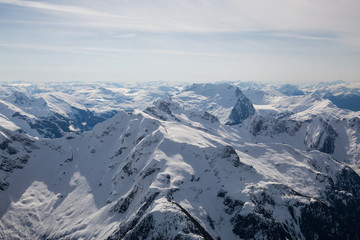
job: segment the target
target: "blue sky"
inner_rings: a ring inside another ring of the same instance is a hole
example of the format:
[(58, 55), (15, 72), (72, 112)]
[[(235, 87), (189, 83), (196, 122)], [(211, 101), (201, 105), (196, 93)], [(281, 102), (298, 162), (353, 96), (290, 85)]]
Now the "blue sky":
[(68, 0), (46, 1), (0, 0), (0, 81), (155, 81), (159, 80), (170, 81), (205, 82), (228, 80), (299, 83), (303, 82), (344, 80), (349, 81), (360, 81), (360, 2), (356, 0), (295, 0), (291, 1), (279, 0), (152, 0)]

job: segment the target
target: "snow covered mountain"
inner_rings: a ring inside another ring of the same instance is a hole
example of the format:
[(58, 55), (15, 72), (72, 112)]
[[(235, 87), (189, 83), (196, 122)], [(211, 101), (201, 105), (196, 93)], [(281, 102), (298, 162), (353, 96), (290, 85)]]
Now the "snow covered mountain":
[[(90, 131), (74, 132), (59, 138), (35, 138), (2, 112), (0, 134), (0, 239), (360, 239), (360, 176), (353, 170), (360, 161), (360, 120), (358, 112), (340, 109), (323, 97), (304, 91), (305, 95), (285, 95), (276, 90), (238, 88), (228, 84), (195, 84), (187, 87), (173, 87), (160, 90), (152, 103), (145, 104), (132, 111), (119, 107), (116, 115), (94, 126)], [(109, 95), (115, 94), (114, 88)], [(37, 118), (41, 115), (32, 114)]]
[(221, 123), (226, 124), (238, 124), (255, 113), (255, 110), (250, 100), (243, 94), (239, 88), (228, 84), (194, 84), (184, 89), (181, 93), (173, 95), (172, 99), (176, 102), (180, 103), (181, 106), (186, 109), (194, 109), (200, 111), (206, 111), (218, 117)]
[(43, 138), (57, 138), (65, 135), (71, 132), (78, 132), (91, 130), (96, 124), (112, 117), (121, 109), (128, 111), (132, 111), (135, 109), (144, 109), (150, 103), (157, 98), (165, 96), (168, 92), (177, 91), (177, 87), (164, 85), (157, 86), (133, 84), (129, 83), (124, 85), (114, 83), (96, 84), (63, 83), (33, 84), (18, 83), (16, 84), (2, 84), (0, 87), (0, 116), (5, 120), (0, 122), (0, 126), (6, 127), (4, 122), (9, 121), (16, 125), (31, 136)]

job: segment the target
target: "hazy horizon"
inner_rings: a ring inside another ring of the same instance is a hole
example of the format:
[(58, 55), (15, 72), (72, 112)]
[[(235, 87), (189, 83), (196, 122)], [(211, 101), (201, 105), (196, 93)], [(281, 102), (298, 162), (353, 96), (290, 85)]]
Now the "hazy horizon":
[(329, 82), (341, 79), (348, 82), (360, 82), (360, 43), (360, 17), (358, 13), (360, 2), (354, 0), (340, 1), (288, 1), (278, 0), (269, 2), (264, 0), (256, 1), (214, 0), (210, 1), (168, 1), (160, 0), (148, 2), (143, 0), (131, 1), (86, 1), (82, 0), (44, 1), (0, 0), (0, 28), (2, 33), (0, 39), (0, 82), (47, 82), (66, 81), (94, 82), (98, 81), (117, 82), (140, 82), (155, 81), (186, 82), (253, 81), (272, 83), (289, 83), (296, 84), (316, 82)]

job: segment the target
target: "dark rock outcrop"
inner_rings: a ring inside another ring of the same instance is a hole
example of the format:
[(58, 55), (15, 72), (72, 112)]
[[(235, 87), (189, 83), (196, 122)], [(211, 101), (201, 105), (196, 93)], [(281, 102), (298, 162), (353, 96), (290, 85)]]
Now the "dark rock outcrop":
[(238, 124), (240, 123), (244, 120), (255, 114), (255, 109), (253, 105), (249, 99), (242, 93), (240, 89), (237, 88), (236, 91), (237, 101), (231, 112), (229, 117), (230, 121), (229, 121), (225, 124), (232, 125)]

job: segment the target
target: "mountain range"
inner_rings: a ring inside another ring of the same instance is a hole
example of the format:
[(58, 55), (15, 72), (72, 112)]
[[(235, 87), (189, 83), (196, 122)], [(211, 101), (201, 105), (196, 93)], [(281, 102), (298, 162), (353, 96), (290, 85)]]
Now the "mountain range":
[(136, 83), (54, 83), (45, 85), (24, 83), (3, 83), (0, 88), (0, 239), (360, 239), (360, 178), (359, 174), (360, 160), (360, 84), (340, 81), (297, 86), (288, 84), (277, 85), (252, 82), (200, 83), (196, 84), (159, 82), (142, 84)]

